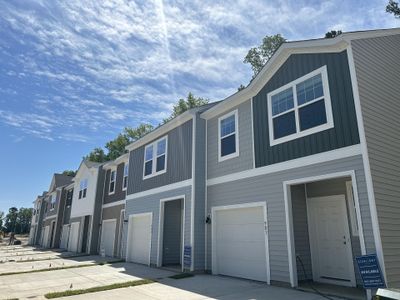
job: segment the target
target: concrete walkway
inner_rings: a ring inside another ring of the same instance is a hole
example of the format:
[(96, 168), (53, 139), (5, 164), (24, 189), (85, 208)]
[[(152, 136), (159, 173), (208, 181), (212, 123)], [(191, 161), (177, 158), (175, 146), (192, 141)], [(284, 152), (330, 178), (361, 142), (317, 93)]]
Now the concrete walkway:
[(121, 300), (126, 299), (155, 300), (200, 300), (205, 299), (236, 300), (242, 299), (263, 300), (323, 300), (324, 298), (316, 294), (303, 292), (288, 288), (283, 288), (271, 286), (262, 283), (220, 276), (204, 275), (197, 275), (193, 277), (176, 280), (168, 278), (163, 279), (156, 283), (127, 288), (70, 297), (59, 298), (65, 300), (85, 300), (92, 299), (101, 300), (116, 299)]

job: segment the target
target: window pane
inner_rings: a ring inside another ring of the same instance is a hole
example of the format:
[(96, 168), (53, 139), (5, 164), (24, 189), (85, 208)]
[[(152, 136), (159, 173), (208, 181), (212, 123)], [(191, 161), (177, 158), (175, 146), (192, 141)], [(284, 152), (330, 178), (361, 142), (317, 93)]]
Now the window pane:
[(152, 165), (153, 161), (151, 160), (145, 163), (145, 176), (150, 175), (152, 172)]
[(125, 164), (124, 169), (124, 176), (128, 176), (129, 166), (128, 164)]
[(79, 193), (79, 197), (77, 198), (81, 199), (82, 197), (82, 190), (80, 190)]
[(114, 192), (115, 182), (111, 182), (110, 185), (110, 192)]
[(295, 115), (294, 111), (285, 114), (277, 117), (273, 119), (274, 140), (275, 139), (276, 139), (287, 136), (291, 134), (296, 133), (296, 126)]
[(127, 179), (129, 178), (125, 177), (124, 176), (123, 184), (123, 188), (126, 188), (127, 186)]
[(146, 149), (145, 157), (145, 161), (151, 160), (153, 157), (153, 146), (151, 145), (152, 146), (148, 146)]
[(323, 96), (322, 79), (321, 73), (317, 75), (300, 83), (296, 85), (297, 95), (298, 105), (301, 105), (315, 99)]
[(111, 181), (114, 181), (115, 179), (115, 171), (112, 171), (111, 174)]
[(163, 155), (157, 158), (156, 168), (156, 172), (157, 172), (161, 171), (165, 169), (165, 155)]
[(221, 139), (221, 157), (231, 154), (236, 152), (236, 134), (234, 134), (227, 137)]
[(157, 144), (157, 156), (164, 154), (166, 151), (166, 139), (164, 139), (160, 141)]
[(316, 102), (305, 106), (299, 109), (300, 127), (301, 131), (318, 126), (327, 122), (325, 107), (325, 103), (323, 99), (321, 100)]
[(83, 191), (83, 196), (81, 197), (85, 198), (86, 196), (87, 190), (86, 187)]
[(223, 137), (234, 132), (235, 132), (235, 115), (233, 115), (226, 118), (227, 119), (222, 119), (221, 122), (221, 137)]
[(293, 93), (292, 88), (283, 91), (271, 97), (272, 110), (272, 114), (273, 116), (291, 109), (294, 107)]

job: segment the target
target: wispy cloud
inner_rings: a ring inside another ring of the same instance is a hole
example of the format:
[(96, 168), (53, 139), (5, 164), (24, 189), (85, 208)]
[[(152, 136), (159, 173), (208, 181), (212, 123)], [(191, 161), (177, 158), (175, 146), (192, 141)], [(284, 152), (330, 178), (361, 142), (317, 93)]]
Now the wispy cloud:
[[(250, 68), (241, 62), (249, 48), (259, 43), (266, 34), (281, 33), (289, 39), (296, 39), (320, 37), (329, 29), (356, 30), (380, 27), (393, 27), (397, 25), (396, 20), (384, 12), (384, 4), (380, 1), (365, 3), (361, 6), (354, 1), (281, 1), (269, 2), (260, 0), (228, 2), (210, 1), (192, 1), (188, 4), (178, 1), (134, 1), (112, 0), (103, 2), (70, 0), (66, 1), (1, 1), (0, 20), (0, 78), (4, 84), (0, 89), (0, 121), (32, 135), (48, 139), (86, 142), (95, 138), (101, 139), (103, 132), (118, 132), (125, 126), (133, 126), (140, 122), (151, 122), (157, 124), (159, 120), (167, 115), (173, 103), (191, 91), (198, 95), (217, 101), (234, 92), (241, 83), (246, 84), (251, 76)], [(11, 101), (18, 104), (10, 106)]]

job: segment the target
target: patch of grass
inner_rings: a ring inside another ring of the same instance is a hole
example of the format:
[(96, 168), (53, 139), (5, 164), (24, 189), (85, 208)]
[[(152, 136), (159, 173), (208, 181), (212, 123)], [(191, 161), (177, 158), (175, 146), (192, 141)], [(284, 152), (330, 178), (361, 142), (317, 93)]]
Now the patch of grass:
[(195, 276), (194, 275), (190, 273), (180, 273), (175, 275), (169, 276), (169, 278), (176, 279), (180, 279), (187, 278)]
[(69, 269), (80, 268), (95, 266), (101, 266), (122, 262), (125, 260), (118, 260), (114, 261), (108, 261), (95, 263), (91, 263), (78, 265), (67, 266), (48, 268), (34, 270), (14, 272), (0, 273), (0, 276), (7, 276), (11, 275), (24, 274), (42, 272), (52, 271)]
[(95, 287), (86, 289), (70, 290), (59, 292), (48, 293), (44, 295), (46, 299), (52, 299), (56, 298), (72, 296), (84, 294), (97, 292), (110, 290), (122, 288), (131, 287), (147, 284), (153, 283), (154, 281), (152, 280), (145, 279), (141, 280), (131, 281), (126, 282), (113, 284), (109, 285)]

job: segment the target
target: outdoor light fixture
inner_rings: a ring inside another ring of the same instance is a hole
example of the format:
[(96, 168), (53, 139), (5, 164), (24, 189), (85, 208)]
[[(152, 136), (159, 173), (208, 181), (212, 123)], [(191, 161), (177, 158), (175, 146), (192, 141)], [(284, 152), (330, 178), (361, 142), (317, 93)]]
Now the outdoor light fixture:
[(210, 214), (208, 214), (205, 222), (207, 223), (205, 224), (211, 224), (211, 218)]

